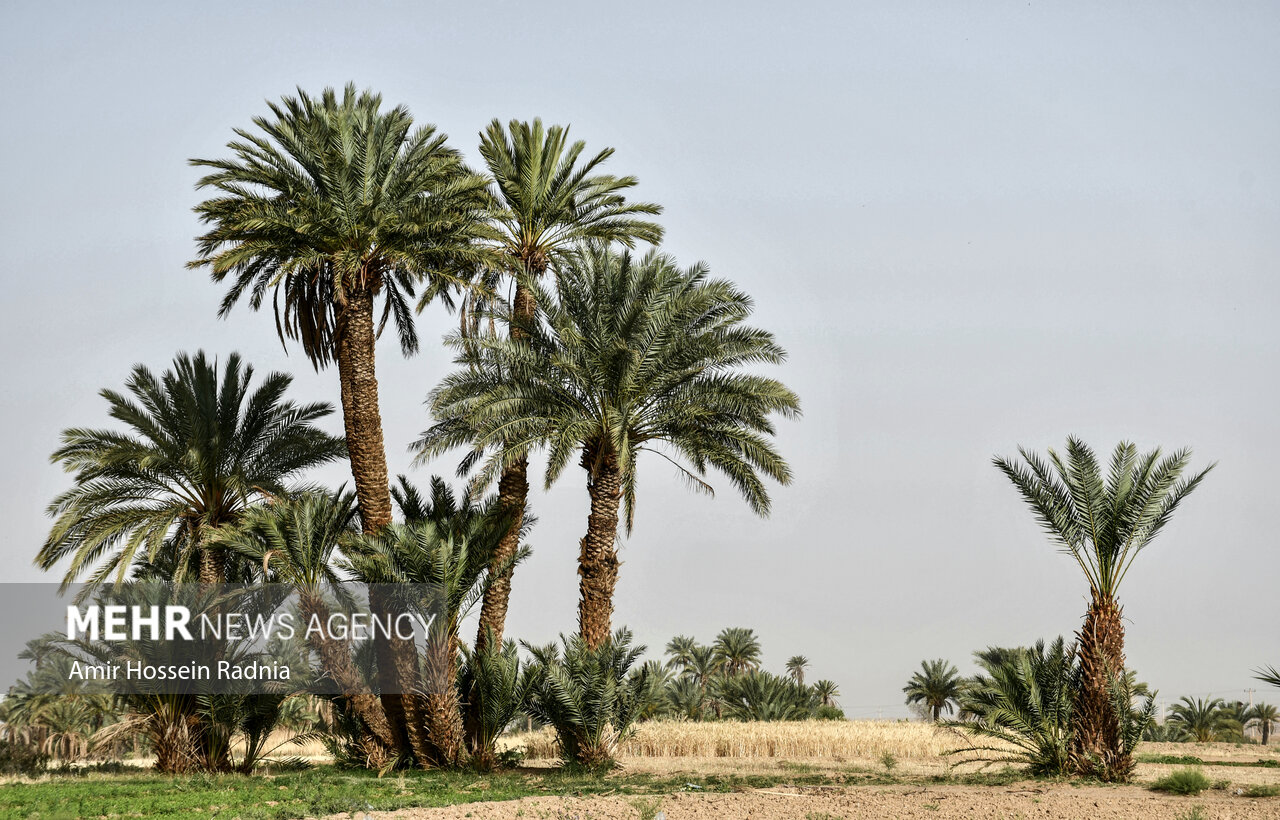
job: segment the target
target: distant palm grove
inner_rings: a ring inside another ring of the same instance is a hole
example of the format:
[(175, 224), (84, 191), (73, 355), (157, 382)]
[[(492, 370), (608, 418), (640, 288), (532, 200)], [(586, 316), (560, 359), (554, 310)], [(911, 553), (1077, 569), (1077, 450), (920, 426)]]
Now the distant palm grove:
[[(501, 767), (512, 759), (499, 738), (513, 727), (549, 727), (567, 764), (610, 767), (637, 722), (657, 718), (697, 721), (843, 720), (837, 684), (809, 673), (823, 664), (795, 654), (776, 673), (763, 668), (760, 640), (749, 627), (725, 628), (708, 643), (677, 635), (654, 661), (613, 616), (621, 575), (617, 538), (646, 513), (639, 482), (675, 479), (701, 494), (729, 487), (759, 516), (770, 515), (772, 488), (790, 484), (793, 472), (775, 444), (776, 424), (802, 414), (798, 395), (766, 373), (787, 358), (772, 334), (751, 324), (753, 300), (730, 280), (661, 252), (661, 206), (636, 197), (637, 178), (613, 174), (613, 149), (589, 150), (560, 125), (494, 120), (479, 133), (480, 168), (470, 168), (443, 134), (372, 92), (347, 88), (285, 97), (235, 131), (222, 157), (190, 160), (202, 173), (195, 211), (203, 227), (189, 267), (211, 277), (210, 311), (260, 310), (288, 349), (299, 349), (315, 369), (335, 372), (334, 403), (298, 403), (287, 373), (261, 373), (233, 352), (179, 352), (160, 369), (137, 363), (120, 386), (101, 390), (109, 424), (67, 429), (51, 458), (71, 475), (71, 486), (49, 504), (52, 528), (34, 560), (91, 593), (128, 580), (280, 586), (294, 594), (301, 614), (325, 616), (337, 606), (341, 585), (367, 585), (371, 605), (387, 605), (395, 587), (431, 587), (431, 625), (424, 644), (389, 635), (361, 643), (310, 634), (272, 649), (300, 672), (329, 682), (330, 694), (104, 695), (65, 684), (71, 649), (97, 657), (148, 659), (163, 648), (143, 640), (108, 646), (32, 639), (25, 655), (35, 667), (0, 705), (5, 759), (72, 759), (146, 751), (164, 772), (249, 772), (272, 751), (275, 730), (321, 738), (338, 764), (371, 769)], [(1141, 453), (1122, 442), (1104, 467), (1085, 443), (1069, 438), (1065, 452), (995, 460), (1057, 548), (1074, 558), (1087, 583), (1089, 605), (1074, 641), (978, 652), (981, 674), (965, 679), (946, 660), (926, 661), (904, 690), (926, 718), (968, 731), (976, 751), (996, 742), (1035, 771), (1120, 781), (1131, 776), (1135, 743), (1161, 733), (1204, 739), (1271, 737), (1275, 708), (1186, 700), (1158, 725), (1151, 694), (1125, 665), (1120, 581), (1210, 469), (1193, 470), (1189, 451)], [(536, 520), (528, 499), (531, 479), (548, 488), (567, 477), (585, 483), (589, 511), (578, 543), (578, 623), (550, 646), (516, 642), (507, 614)], [(377, 366), (380, 337), (388, 330), (405, 357), (434, 342), (452, 351), (454, 367), (435, 384), (422, 384), (422, 431), (414, 441), (384, 441)], [(408, 447), (417, 464), (460, 481), (389, 475), (387, 447)], [(311, 468), (346, 459), (351, 489), (316, 486), (307, 479)], [(437, 301), (456, 314), (447, 333), (420, 328), (418, 313)], [(318, 425), (340, 411), (344, 435), (332, 436)], [(1268, 666), (1258, 678), (1280, 687), (1280, 674)]]

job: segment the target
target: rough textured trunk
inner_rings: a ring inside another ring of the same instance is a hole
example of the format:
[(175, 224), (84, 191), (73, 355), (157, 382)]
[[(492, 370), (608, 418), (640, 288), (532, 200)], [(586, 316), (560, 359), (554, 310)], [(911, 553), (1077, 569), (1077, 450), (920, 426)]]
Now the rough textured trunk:
[[(499, 508), (508, 519), (507, 531), (499, 542), (490, 562), (490, 583), (483, 596), (475, 647), (477, 651), (483, 651), (489, 644), (490, 636), (497, 646), (502, 645), (511, 589), (512, 561), (518, 550), (529, 488), (527, 477), (527, 457), (522, 455), (502, 471), (498, 486)], [(518, 282), (513, 299), (513, 323), (509, 331), (512, 339), (524, 339), (528, 336), (518, 325), (533, 321), (536, 315), (536, 303), (530, 291)]]
[[(322, 668), (335, 682), (351, 710), (369, 731), (365, 741), (365, 752), (372, 767), (379, 767), (389, 760), (392, 752), (398, 745), (379, 698), (370, 692), (355, 666), (347, 646), (339, 641), (313, 633), (308, 638), (308, 642), (320, 657)], [(314, 596), (302, 595), (300, 603), (308, 623), (316, 616), (323, 623), (327, 623), (329, 615), (328, 607)]]
[[(414, 722), (417, 717), (413, 696), (419, 680), (415, 647), (411, 641), (378, 633), (373, 638), (379, 680), (380, 700), (395, 742), (396, 751), (403, 756), (417, 753), (413, 745)], [(370, 609), (382, 616), (396, 611), (393, 601), (393, 591), (385, 584), (369, 584)]]
[(203, 584), (224, 584), (226, 580), (226, 557), (224, 548), (217, 548), (204, 547), (199, 550), (199, 581)]
[(597, 649), (610, 639), (613, 594), (616, 585), (619, 563), (616, 550), (617, 531), (621, 493), (621, 476), (614, 454), (600, 451), (598, 444), (584, 448), (581, 464), (589, 472), (587, 485), (590, 498), (590, 509), (586, 536), (581, 540), (579, 564), (580, 588), (579, 630), (588, 648)]
[(1095, 592), (1083, 625), (1077, 636), (1080, 649), (1081, 678), (1073, 709), (1074, 733), (1071, 754), (1074, 767), (1081, 774), (1107, 780), (1125, 779), (1132, 768), (1132, 762), (1122, 749), (1118, 716), (1112, 706), (1108, 691), (1109, 681), (1124, 672), (1124, 630), (1121, 607), (1114, 598), (1103, 596)]
[(377, 533), (393, 520), (388, 473), (379, 407), (375, 362), (374, 293), (368, 289), (351, 293), (338, 324), (337, 354), (345, 432), (351, 467), (365, 533)]
[(434, 634), (429, 638), (426, 650), (425, 667), (424, 713), (431, 752), (431, 762), (441, 767), (454, 767), (460, 762), (464, 743), (463, 718), (456, 679), (457, 639), (455, 634)]
[[(375, 355), (376, 336), (373, 313), (375, 291), (371, 286), (351, 292), (338, 320), (337, 355), (346, 440), (364, 533), (377, 534), (392, 521), (392, 505), (379, 405)], [(403, 695), (397, 693), (412, 691), (415, 680), (397, 680), (392, 687), (396, 691), (381, 696), (383, 713), (390, 729), (394, 747), (401, 755), (410, 752)], [(379, 668), (397, 674), (408, 665), (403, 657), (406, 649), (382, 638), (375, 638), (375, 652)]]

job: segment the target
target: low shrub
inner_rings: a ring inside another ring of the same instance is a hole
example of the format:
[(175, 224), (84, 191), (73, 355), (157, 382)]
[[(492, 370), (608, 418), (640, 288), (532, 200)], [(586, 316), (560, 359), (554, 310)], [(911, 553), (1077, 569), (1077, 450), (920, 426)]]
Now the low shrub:
[(1197, 795), (1213, 785), (1209, 778), (1199, 768), (1182, 768), (1174, 771), (1158, 779), (1149, 786), (1151, 790), (1180, 795)]

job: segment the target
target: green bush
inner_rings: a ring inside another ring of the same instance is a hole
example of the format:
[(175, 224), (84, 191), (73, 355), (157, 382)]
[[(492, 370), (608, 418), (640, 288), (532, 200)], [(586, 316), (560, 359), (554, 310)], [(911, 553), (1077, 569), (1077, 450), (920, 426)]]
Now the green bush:
[(1149, 788), (1152, 790), (1181, 795), (1196, 795), (1211, 787), (1212, 783), (1202, 770), (1195, 768), (1182, 768), (1174, 771), (1156, 780)]
[(530, 672), (529, 697), (526, 710), (530, 717), (555, 728), (564, 761), (593, 769), (612, 768), (618, 745), (633, 732), (638, 713), (639, 696), (647, 684), (646, 675), (629, 676), (629, 671), (644, 650), (643, 646), (632, 647), (632, 632), (622, 627), (611, 639), (596, 650), (589, 650), (580, 635), (562, 639), (562, 650), (554, 645), (543, 648), (526, 646), (535, 656)]

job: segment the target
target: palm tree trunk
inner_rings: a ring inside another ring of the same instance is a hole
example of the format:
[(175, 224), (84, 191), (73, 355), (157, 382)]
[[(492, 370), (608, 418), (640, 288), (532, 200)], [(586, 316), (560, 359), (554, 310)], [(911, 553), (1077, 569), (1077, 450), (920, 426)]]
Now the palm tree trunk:
[[(376, 337), (373, 314), (374, 290), (366, 287), (351, 293), (338, 321), (337, 355), (346, 440), (364, 533), (375, 534), (392, 522), (392, 512), (388, 472), (379, 405), (375, 355)], [(412, 650), (379, 636), (374, 639), (378, 668), (396, 676), (396, 681), (381, 698), (383, 710), (396, 749), (402, 753), (410, 752), (403, 692), (412, 692), (416, 682), (413, 678), (402, 679), (400, 674), (410, 667), (405, 655)]]
[(613, 453), (595, 453), (602, 445), (584, 447), (582, 465), (588, 472), (588, 489), (590, 500), (587, 534), (581, 541), (579, 562), (580, 592), (579, 630), (588, 648), (594, 651), (610, 639), (612, 603), (619, 565), (616, 549), (617, 531), (621, 493), (621, 475)]
[[(332, 638), (312, 633), (307, 640), (320, 657), (322, 668), (335, 682), (350, 708), (369, 731), (365, 739), (366, 753), (371, 763), (377, 768), (389, 759), (391, 751), (399, 746), (378, 697), (370, 693), (353, 662), (348, 647)], [(304, 594), (300, 596), (300, 604), (307, 621), (317, 618), (323, 623), (328, 623), (329, 612), (327, 606), (315, 596)]]
[[(498, 486), (498, 500), (500, 512), (508, 519), (507, 529), (489, 561), (490, 583), (484, 592), (475, 644), (476, 651), (484, 651), (491, 638), (498, 647), (502, 645), (511, 589), (511, 580), (514, 569), (511, 563), (518, 550), (529, 488), (527, 477), (527, 457), (522, 455), (503, 469)], [(535, 319), (537, 307), (533, 294), (517, 280), (513, 302), (513, 321), (508, 333), (512, 339), (526, 339), (528, 334), (520, 327)]]
[(226, 558), (224, 549), (204, 547), (199, 550), (199, 580), (201, 584), (224, 584), (226, 580)]
[(1080, 648), (1081, 681), (1073, 706), (1073, 737), (1071, 754), (1074, 766), (1080, 774), (1097, 777), (1105, 781), (1127, 778), (1132, 768), (1132, 760), (1123, 751), (1118, 717), (1109, 697), (1109, 684), (1114, 677), (1124, 673), (1124, 630), (1121, 607), (1113, 597), (1102, 595), (1095, 591), (1083, 626), (1077, 636)]
[(464, 730), (460, 699), (456, 682), (457, 639), (455, 631), (448, 635), (436, 634), (429, 636), (426, 651), (426, 691), (424, 697), (424, 709), (432, 760), (437, 766), (452, 767), (459, 763), (464, 743)]
[(373, 313), (373, 291), (366, 289), (351, 294), (338, 324), (337, 355), (346, 440), (364, 533), (377, 533), (393, 520), (388, 474), (379, 405), (375, 361), (375, 335)]

